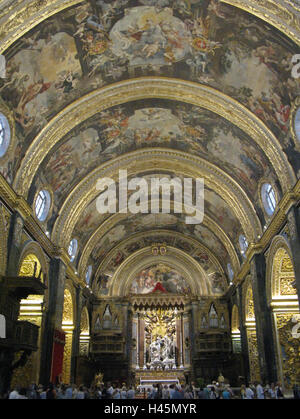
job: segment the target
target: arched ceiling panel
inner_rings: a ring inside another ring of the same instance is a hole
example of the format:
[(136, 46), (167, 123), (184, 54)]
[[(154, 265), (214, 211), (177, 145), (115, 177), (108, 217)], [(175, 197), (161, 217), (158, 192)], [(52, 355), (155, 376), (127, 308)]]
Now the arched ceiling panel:
[(89, 172), (103, 163), (124, 153), (147, 147), (165, 147), (184, 151), (211, 161), (237, 181), (256, 205), (259, 203), (257, 185), (263, 177), (272, 183), (277, 183), (277, 177), (264, 152), (241, 130), (223, 118), (210, 111), (191, 105), (173, 101), (153, 100), (133, 102), (98, 113), (72, 130), (58, 143), (53, 151), (43, 162), (35, 178), (35, 183), (32, 187), (37, 190), (43, 185), (49, 185), (54, 193), (56, 207), (60, 208), (62, 204), (74, 186), (80, 182)]
[(99, 87), (130, 78), (153, 75), (179, 78), (209, 85), (238, 100), (265, 122), (278, 138), (284, 139), (288, 131), (288, 120), (291, 103), (299, 92), (299, 82), (291, 78), (289, 65), (292, 55), (297, 52), (296, 46), (275, 29), (271, 30), (267, 24), (244, 12), (217, 2), (207, 0), (192, 2), (167, 2), (164, 7), (158, 5), (159, 0), (153, 2), (141, 1), (117, 1), (117, 7), (103, 1), (96, 2), (92, 1), (66, 10), (43, 22), (13, 45), (6, 53), (7, 61), (7, 77), (0, 86), (2, 98), (9, 104), (17, 122), (17, 138), (13, 161), (1, 170), (12, 181), (29, 144), (37, 133), (68, 104)]

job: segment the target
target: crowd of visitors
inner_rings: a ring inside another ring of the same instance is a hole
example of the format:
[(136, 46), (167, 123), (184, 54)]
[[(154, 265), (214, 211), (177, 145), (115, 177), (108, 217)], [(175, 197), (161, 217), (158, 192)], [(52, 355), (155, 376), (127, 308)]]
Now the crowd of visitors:
[[(256, 383), (248, 385), (243, 385), (239, 388), (232, 389), (229, 385), (221, 385), (215, 382), (205, 387), (198, 387), (194, 384), (184, 386), (172, 384), (168, 385), (154, 384), (150, 389), (140, 388), (136, 389), (132, 386), (120, 385), (108, 383), (105, 385), (88, 387), (84, 386), (68, 385), (62, 384), (55, 386), (52, 383), (47, 386), (33, 384), (28, 388), (20, 388), (16, 387), (7, 393), (3, 398), (14, 399), (281, 399), (285, 398), (284, 392), (280, 383), (262, 386), (260, 383)], [(295, 399), (300, 399), (300, 390), (298, 386), (294, 386), (293, 393)]]

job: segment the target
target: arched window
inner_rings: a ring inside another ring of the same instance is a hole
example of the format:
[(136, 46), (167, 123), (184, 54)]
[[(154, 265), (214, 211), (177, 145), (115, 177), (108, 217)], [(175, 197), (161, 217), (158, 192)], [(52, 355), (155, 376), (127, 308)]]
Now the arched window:
[(248, 247), (248, 242), (245, 236), (244, 235), (240, 235), (239, 239), (239, 243), (242, 255), (244, 255), (245, 254)]
[(46, 190), (41, 190), (38, 194), (36, 199), (35, 202), (35, 213), (37, 218), (41, 221), (45, 221), (48, 215), (50, 209), (51, 203), (51, 198), (50, 193)]
[(69, 245), (68, 252), (68, 253), (70, 257), (70, 261), (73, 262), (75, 259), (77, 253), (78, 245), (78, 241), (76, 239), (72, 239)]
[(228, 263), (227, 266), (228, 278), (229, 276), (230, 281), (232, 281), (234, 277), (234, 272), (230, 263)]
[(267, 183), (266, 183), (262, 185), (261, 192), (261, 196), (264, 208), (267, 214), (270, 216), (275, 212), (276, 206), (276, 196), (275, 191), (271, 184)]
[(11, 133), (9, 123), (5, 115), (0, 112), (0, 157), (4, 156), (6, 152), (10, 142), (11, 137)]
[(87, 269), (85, 277), (87, 285), (89, 285), (92, 273), (92, 265), (89, 265), (89, 267)]

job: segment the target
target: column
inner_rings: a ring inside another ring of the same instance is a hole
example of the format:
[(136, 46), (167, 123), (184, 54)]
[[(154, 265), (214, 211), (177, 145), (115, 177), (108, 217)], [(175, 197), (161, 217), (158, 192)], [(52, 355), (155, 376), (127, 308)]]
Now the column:
[(22, 233), (24, 224), (24, 220), (18, 212), (17, 212), (12, 215), (10, 229), (8, 239), (8, 257), (7, 272), (8, 276), (18, 276), (18, 263), (20, 258), (21, 252), (21, 245)]
[(300, 207), (292, 207), (287, 216), (288, 222), (289, 232), (290, 234), (289, 241), (292, 253), (294, 270), (295, 274), (297, 294), (298, 294), (298, 300), (300, 303), (300, 256), (299, 258), (300, 252)]
[(80, 334), (81, 313), (83, 304), (82, 303), (82, 292), (81, 288), (75, 288), (76, 296), (75, 305), (76, 303), (76, 309), (74, 323), (73, 337), (71, 357), (71, 372), (70, 374), (71, 378), (71, 383), (75, 382), (76, 373), (77, 357), (79, 356)]
[(264, 383), (268, 382), (269, 383), (277, 381), (276, 359), (275, 342), (273, 334), (272, 310), (267, 306), (266, 285), (266, 266), (264, 254), (259, 254), (254, 256), (251, 265), (251, 270), (253, 281), (253, 293), (254, 307), (256, 322), (257, 340), (259, 356), (259, 361), (261, 376), (261, 378)]
[(44, 332), (42, 337), (41, 360), (41, 365), (40, 382), (43, 384), (48, 384), (50, 380), (51, 375), (52, 357), (54, 337), (54, 330), (61, 330), (64, 299), (65, 277), (66, 268), (60, 259), (51, 259), (50, 265), (48, 287), (49, 285), (49, 298), (48, 307), (45, 316), (45, 321), (43, 329)]
[(240, 283), (237, 287), (237, 303), (239, 314), (240, 335), (241, 337), (241, 348), (243, 361), (245, 378), (248, 383), (250, 380), (250, 375), (249, 354), (248, 350), (247, 331), (245, 325), (245, 309), (243, 306), (243, 293), (242, 286)]

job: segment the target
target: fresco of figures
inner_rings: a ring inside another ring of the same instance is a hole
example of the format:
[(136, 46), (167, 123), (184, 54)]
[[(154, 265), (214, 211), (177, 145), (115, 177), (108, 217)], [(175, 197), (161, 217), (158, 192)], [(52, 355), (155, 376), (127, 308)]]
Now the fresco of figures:
[[(171, 246), (184, 251), (194, 258), (201, 266), (210, 282), (211, 286), (211, 292), (215, 294), (223, 293), (227, 286), (227, 282), (223, 273), (220, 272), (220, 268), (205, 249), (199, 244), (191, 243), (187, 237), (174, 237), (173, 233), (164, 231), (161, 232), (157, 231), (149, 232), (146, 236), (138, 238), (133, 238), (130, 242), (119, 245), (117, 249), (111, 253), (109, 257), (106, 257), (105, 262), (101, 265), (101, 269), (93, 286), (94, 291), (100, 295), (107, 295), (111, 281), (117, 269), (130, 255), (143, 248), (151, 246), (155, 243), (165, 243), (167, 247)], [(91, 259), (89, 263), (93, 263)]]
[[(0, 169), (8, 181), (12, 182), (21, 159), (33, 138), (57, 112), (81, 96), (105, 85), (134, 77), (155, 75), (179, 78), (209, 85), (238, 100), (265, 122), (282, 144), (296, 171), (300, 168), (300, 159), (295, 158), (294, 141), (287, 135), (289, 126), (288, 121), (292, 102), (300, 93), (300, 81), (291, 77), (291, 57), (298, 52), (298, 48), (281, 34), (270, 30), (267, 24), (244, 12), (215, 0), (148, 0), (89, 0), (80, 5), (65, 10), (37, 26), (24, 36), (5, 53), (7, 61), (7, 77), (0, 80), (0, 94), (14, 114), (17, 126), (15, 147), (11, 152), (11, 158), (0, 164)], [(107, 151), (101, 144), (105, 157), (116, 151), (116, 143), (112, 142)], [(194, 134), (199, 140), (205, 133), (196, 125)], [(86, 133), (92, 146), (94, 141), (100, 143), (92, 133)], [(148, 138), (136, 138), (150, 143), (151, 138), (156, 136), (155, 130)], [(263, 170), (263, 162), (259, 159), (252, 164)], [(245, 160), (250, 160), (254, 154), (251, 149)], [(174, 132), (169, 139), (171, 141), (178, 132)], [(125, 145), (121, 142), (117, 146), (121, 149)], [(244, 167), (245, 163), (240, 170), (245, 173)], [(115, 127), (111, 125), (112, 135)]]
[[(211, 112), (198, 107), (180, 103), (175, 104), (170, 101), (155, 101), (155, 108), (153, 99), (124, 106), (118, 106), (106, 111), (101, 112), (72, 131), (57, 145), (51, 157), (43, 162), (36, 178), (36, 188), (45, 183), (50, 185), (55, 195), (55, 199), (58, 209), (62, 204), (64, 198), (80, 180), (99, 165), (124, 153), (144, 148), (159, 147), (177, 149), (211, 161), (234, 177), (254, 200), (257, 198), (257, 184), (263, 176), (271, 181), (277, 181), (276, 175), (268, 167), (268, 162), (263, 151), (257, 146), (242, 132), (227, 121)], [(145, 102), (153, 106), (145, 107)], [(236, 152), (232, 153), (233, 148)]]
[(186, 281), (176, 270), (172, 269), (168, 266), (163, 264), (159, 264), (157, 265), (153, 265), (146, 269), (144, 269), (140, 272), (136, 276), (132, 282), (129, 294), (148, 294), (156, 290), (160, 290), (160, 292), (165, 292), (177, 294), (189, 294), (191, 291)]
[[(225, 268), (229, 258), (227, 251), (217, 237), (207, 228), (201, 224), (197, 225), (189, 225), (185, 223), (185, 217), (181, 214), (149, 214), (147, 215), (130, 215), (121, 221), (105, 234), (103, 236), (97, 243), (93, 249), (91, 257), (94, 262), (99, 262), (112, 249), (122, 241), (128, 239), (131, 235), (142, 231), (146, 232), (160, 229), (179, 232), (184, 234), (189, 237), (196, 238), (201, 244), (206, 244), (213, 254), (215, 254), (223, 266)], [(206, 264), (204, 260), (202, 264)]]

